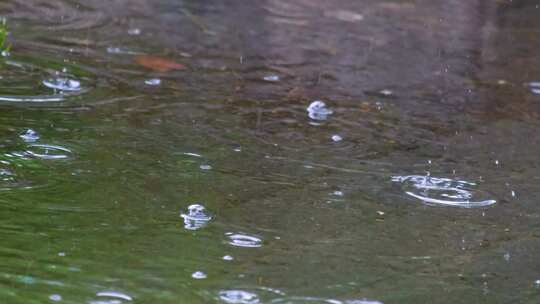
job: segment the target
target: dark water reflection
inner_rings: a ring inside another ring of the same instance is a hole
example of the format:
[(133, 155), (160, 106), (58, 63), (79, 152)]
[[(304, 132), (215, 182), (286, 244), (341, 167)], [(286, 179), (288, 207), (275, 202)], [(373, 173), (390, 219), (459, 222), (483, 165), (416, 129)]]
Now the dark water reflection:
[[(350, 303), (534, 303), (540, 300), (539, 224), (537, 173), (539, 167), (538, 118), (540, 97), (527, 84), (540, 81), (540, 67), (537, 52), (540, 26), (536, 1), (370, 1), (267, 0), (248, 3), (244, 1), (96, 0), (5, 0), (0, 3), (0, 14), (6, 17), (11, 28), (12, 55), (3, 62), (0, 83), (0, 236), (0, 303)], [(136, 59), (141, 55), (159, 56), (187, 69), (150, 70)], [(309, 118), (306, 108), (315, 100), (323, 100), (330, 111), (323, 117)], [(24, 137), (30, 128), (39, 137), (29, 142)]]

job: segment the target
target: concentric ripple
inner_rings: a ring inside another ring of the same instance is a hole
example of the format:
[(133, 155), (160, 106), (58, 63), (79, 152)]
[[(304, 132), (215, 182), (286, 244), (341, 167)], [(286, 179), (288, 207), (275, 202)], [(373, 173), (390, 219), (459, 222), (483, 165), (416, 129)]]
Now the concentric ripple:
[(253, 236), (245, 234), (239, 233), (227, 233), (226, 235), (228, 236), (229, 240), (228, 244), (239, 247), (255, 248), (262, 247), (262, 241), (260, 238)]
[(493, 199), (485, 198), (486, 195), (480, 191), (473, 188), (477, 185), (471, 182), (446, 178), (417, 175), (411, 175), (407, 176), (392, 176), (392, 182), (401, 183), (406, 194), (422, 201), (428, 204), (450, 206), (468, 208), (483, 207), (493, 205), (497, 201)]
[(50, 160), (65, 159), (71, 157), (72, 151), (66, 148), (60, 146), (43, 144), (32, 144), (28, 146), (26, 152), (29, 156), (37, 158)]

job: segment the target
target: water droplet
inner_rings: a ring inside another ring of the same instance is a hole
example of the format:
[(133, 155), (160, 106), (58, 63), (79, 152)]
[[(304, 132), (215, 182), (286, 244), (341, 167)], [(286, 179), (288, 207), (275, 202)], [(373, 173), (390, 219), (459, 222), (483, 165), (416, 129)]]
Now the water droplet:
[(206, 273), (205, 273), (201, 271), (197, 271), (193, 273), (192, 274), (192, 278), (197, 279), (206, 279), (207, 277)]
[(161, 84), (161, 80), (158, 78), (154, 78), (146, 80), (145, 79), (145, 84), (151, 86), (159, 86)]
[(105, 291), (101, 292), (98, 292), (96, 295), (100, 297), (108, 297), (123, 300), (127, 301), (131, 301), (134, 300), (130, 296), (120, 292), (114, 291)]
[(335, 134), (337, 135), (333, 135), (331, 138), (334, 142), (338, 142), (343, 140), (343, 138), (339, 135)]
[(309, 105), (307, 109), (308, 115), (311, 119), (316, 120), (325, 120), (327, 119), (329, 115), (333, 114), (333, 111), (327, 108), (325, 103), (322, 101), (315, 100), (317, 101), (314, 101)]
[(82, 90), (80, 81), (73, 79), (62, 77), (58, 77), (56, 78), (45, 80), (42, 82), (46, 87), (57, 90), (62, 91), (74, 92)]
[(516, 195), (515, 191), (511, 191), (511, 196), (515, 198), (516, 196)]
[(254, 236), (246, 235), (248, 234), (234, 233), (227, 233), (226, 235), (228, 236), (229, 240), (229, 244), (234, 246), (241, 247), (253, 248), (257, 248), (262, 246), (262, 240)]
[(138, 28), (131, 28), (133, 29), (129, 29), (127, 33), (130, 35), (139, 35), (141, 34), (141, 30)]
[(212, 217), (207, 211), (205, 207), (200, 204), (193, 204), (187, 207), (187, 213), (182, 213), (181, 216), (184, 220), (184, 225), (185, 229), (192, 230), (197, 230), (205, 227), (212, 218)]
[(35, 131), (31, 129), (27, 129), (22, 133), (18, 136), (24, 141), (27, 142), (34, 142), (40, 139), (39, 134)]
[(510, 252), (509, 254), (508, 252), (504, 254), (503, 257), (505, 261), (509, 262), (511, 257)]
[(472, 189), (476, 184), (467, 181), (433, 177), (429, 176), (412, 175), (410, 176), (396, 176), (392, 177), (392, 181), (401, 183), (406, 194), (410, 196), (418, 199), (428, 204), (463, 207), (468, 208), (489, 206), (495, 204), (497, 200), (489, 199), (482, 199), (477, 197), (483, 194)]
[(540, 287), (540, 279), (539, 279), (535, 281), (535, 284)]
[(235, 148), (234, 151), (236, 152), (240, 152), (243, 150), (240, 148)]
[(60, 146), (40, 144), (33, 144), (29, 145), (25, 153), (30, 156), (43, 159), (67, 159), (72, 152), (68, 149)]
[(224, 290), (219, 292), (219, 299), (228, 304), (255, 304), (260, 303), (258, 296), (254, 293), (249, 292), (241, 290)]
[(59, 251), (58, 256), (63, 257), (67, 256), (66, 255), (65, 252), (60, 252)]
[(199, 166), (201, 170), (210, 170), (213, 168), (211, 167), (213, 166), (204, 164)]
[(49, 296), (49, 298), (52, 302), (53, 301), (57, 302), (62, 300), (62, 296), (58, 294), (53, 294)]
[(226, 261), (231, 261), (235, 259), (233, 257), (229, 255), (224, 255), (222, 259)]
[(277, 75), (268, 75), (262, 78), (265, 79), (263, 80), (270, 82), (278, 82), (280, 79), (281, 78)]

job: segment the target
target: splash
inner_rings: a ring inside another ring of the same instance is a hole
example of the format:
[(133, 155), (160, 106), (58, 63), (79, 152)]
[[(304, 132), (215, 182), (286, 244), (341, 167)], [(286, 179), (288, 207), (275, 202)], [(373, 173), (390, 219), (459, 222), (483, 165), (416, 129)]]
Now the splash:
[(406, 194), (429, 204), (468, 208), (483, 207), (495, 204), (497, 200), (491, 199), (481, 199), (482, 193), (478, 190), (473, 189), (477, 184), (468, 181), (418, 175), (411, 175), (407, 176), (392, 176), (392, 182), (401, 183)]

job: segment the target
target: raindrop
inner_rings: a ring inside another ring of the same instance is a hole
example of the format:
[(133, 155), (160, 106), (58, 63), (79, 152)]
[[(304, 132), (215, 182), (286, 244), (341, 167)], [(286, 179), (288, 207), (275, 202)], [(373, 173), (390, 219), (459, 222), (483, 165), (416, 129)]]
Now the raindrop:
[(153, 78), (151, 79), (145, 80), (145, 84), (151, 86), (159, 86), (161, 83), (161, 79), (157, 78)]
[(334, 142), (338, 142), (343, 140), (343, 138), (339, 135), (335, 134), (337, 135), (333, 135), (331, 138)]
[(254, 293), (249, 292), (241, 290), (224, 290), (219, 292), (219, 299), (228, 304), (255, 304), (260, 303), (258, 296)]
[(481, 193), (472, 189), (476, 184), (467, 181), (417, 175), (411, 175), (409, 176), (395, 176), (391, 178), (393, 182), (401, 183), (406, 194), (422, 201), (427, 204), (451, 206), (469, 208), (489, 206), (495, 204), (497, 200), (489, 199), (483, 199), (478, 197)]
[(227, 233), (226, 235), (228, 236), (229, 240), (229, 244), (234, 246), (241, 247), (253, 248), (257, 248), (262, 246), (262, 240), (254, 236), (246, 235), (248, 234), (234, 233)]
[(197, 279), (206, 279), (207, 277), (206, 273), (205, 273), (201, 271), (197, 271), (193, 273), (192, 274), (192, 278)]
[(38, 158), (45, 159), (67, 159), (72, 152), (68, 149), (60, 146), (40, 144), (33, 144), (28, 146), (28, 149), (25, 151), (27, 155)]
[(193, 204), (187, 207), (187, 213), (182, 213), (181, 216), (184, 220), (184, 225), (185, 229), (192, 230), (197, 230), (205, 227), (212, 218), (210, 214), (207, 211), (205, 207), (199, 204)]
[(211, 167), (213, 166), (204, 164), (199, 166), (201, 170), (210, 170), (213, 168)]
[(233, 257), (229, 255), (224, 255), (222, 259), (226, 261), (231, 261), (235, 259)]
[(19, 136), (23, 141), (28, 142), (34, 142), (40, 139), (39, 134), (35, 131), (31, 129), (27, 129), (22, 133)]
[(333, 114), (333, 111), (327, 108), (325, 103), (322, 101), (317, 100), (315, 101), (314, 101), (309, 105), (307, 109), (308, 115), (311, 119), (316, 120), (325, 120), (327, 119), (329, 115)]
[(45, 80), (42, 82), (46, 87), (57, 90), (62, 91), (73, 92), (80, 91), (81, 89), (81, 85), (80, 81), (73, 79), (62, 77), (58, 77), (56, 78)]
[(53, 301), (57, 302), (62, 300), (62, 296), (57, 294), (53, 294), (49, 296), (49, 298), (52, 302)]
[(280, 79), (281, 78), (277, 75), (268, 75), (262, 78), (265, 79), (263, 80), (270, 82), (278, 82)]

